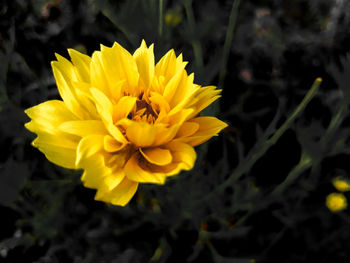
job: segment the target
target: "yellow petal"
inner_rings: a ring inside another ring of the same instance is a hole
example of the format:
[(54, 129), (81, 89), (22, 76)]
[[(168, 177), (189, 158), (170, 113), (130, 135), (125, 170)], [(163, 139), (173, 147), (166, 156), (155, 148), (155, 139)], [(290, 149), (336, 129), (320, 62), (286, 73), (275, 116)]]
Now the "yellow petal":
[(26, 124), (25, 123), (26, 128), (35, 133), (45, 132), (54, 134), (58, 133), (57, 128), (61, 123), (68, 121), (77, 120), (77, 117), (68, 109), (66, 105), (63, 101), (55, 100), (50, 100), (25, 110), (25, 113), (33, 120)]
[(186, 106), (188, 107), (192, 107), (195, 111), (190, 115), (190, 119), (194, 117), (201, 111), (212, 103), (220, 97), (219, 93), (220, 95), (221, 90), (216, 90), (216, 86), (209, 86), (205, 87), (200, 87), (194, 95), (194, 99)]
[(135, 122), (135, 121), (128, 118), (123, 118), (121, 119), (115, 123), (116, 126), (121, 128), (121, 129), (126, 131), (129, 126)]
[(178, 131), (175, 138), (186, 137), (193, 135), (199, 128), (199, 124), (195, 122), (184, 122)]
[(103, 178), (104, 182), (104, 186), (106, 189), (106, 191), (110, 191), (120, 184), (123, 180), (125, 178), (125, 174), (123, 170), (121, 169), (119, 169), (112, 172)]
[(193, 115), (194, 109), (192, 108), (188, 108), (190, 109), (184, 109), (176, 113), (172, 114), (169, 113), (168, 118), (169, 116), (169, 124), (174, 125), (181, 125), (187, 120), (189, 120), (191, 115)]
[(97, 111), (94, 99), (90, 92), (91, 84), (89, 83), (78, 81), (80, 82), (74, 82), (74, 80), (71, 84), (75, 91), (76, 97), (79, 103), (80, 103), (80, 107), (82, 107), (86, 113), (86, 119), (100, 119), (100, 117)]
[(199, 86), (193, 83), (194, 78), (194, 74), (192, 73), (191, 75), (187, 76), (187, 74), (183, 74), (183, 76), (180, 83), (178, 84), (179, 88), (177, 88), (175, 93), (171, 99), (169, 103), (172, 109), (169, 113), (170, 115), (174, 114), (183, 109), (189, 107), (188, 104), (193, 102), (191, 101), (196, 100), (197, 100), (196, 95), (197, 90), (198, 92)]
[(103, 122), (99, 120), (85, 120), (83, 121), (70, 121), (62, 123), (58, 128), (64, 132), (72, 134), (83, 137), (90, 135), (96, 134), (100, 134), (104, 135), (109, 133), (107, 131)]
[(172, 162), (166, 165), (162, 166), (150, 164), (148, 165), (148, 169), (154, 173), (154, 174), (158, 173), (163, 174), (167, 176), (177, 175), (181, 170), (189, 170), (193, 168), (196, 158), (196, 153), (193, 148), (189, 145), (178, 140), (169, 143), (163, 146), (163, 147), (168, 149), (171, 153), (172, 157)]
[(129, 179), (125, 177), (122, 182), (115, 187), (112, 191), (108, 192), (101, 192), (99, 189), (95, 197), (95, 200), (103, 201), (108, 203), (112, 203), (114, 205), (124, 206), (129, 202), (136, 192), (136, 191), (138, 187), (138, 183), (130, 180)]
[(124, 167), (126, 163), (134, 152), (135, 152), (135, 149), (132, 147), (124, 147), (124, 148), (118, 151), (114, 152), (107, 152), (107, 151), (103, 153), (105, 162), (105, 165), (109, 167), (114, 171)]
[[(167, 84), (171, 78), (173, 78), (176, 73), (184, 69), (187, 63), (188, 62), (183, 62), (181, 53), (177, 58), (173, 49), (167, 52), (160, 60), (156, 65), (155, 70), (155, 74), (158, 78), (162, 76), (163, 76), (163, 85)], [(162, 94), (163, 94), (163, 90), (155, 90), (157, 91)]]
[(121, 143), (115, 140), (116, 139), (108, 135), (107, 135), (105, 136), (104, 137), (104, 149), (108, 152), (115, 152), (121, 150), (123, 147), (124, 149), (125, 144), (121, 144)]
[(193, 111), (193, 109), (187, 109), (172, 116), (169, 116), (169, 121), (170, 127), (161, 127), (161, 128), (157, 130), (157, 133), (153, 146), (157, 146), (162, 145), (169, 142), (170, 141), (175, 137), (178, 131), (183, 124), (183, 123), (187, 118), (187, 116), (191, 114)]
[(121, 143), (127, 143), (127, 142), (124, 136), (118, 128), (114, 125), (113, 120), (113, 105), (109, 99), (104, 93), (97, 89), (93, 88), (92, 87), (91, 92), (96, 102), (97, 109), (101, 116), (103, 121), (104, 122), (107, 129), (114, 138)]
[(160, 125), (156, 126), (145, 122), (133, 122), (127, 127), (126, 134), (128, 140), (138, 147), (147, 147), (152, 145), (156, 137), (158, 129), (159, 130), (162, 126)]
[(191, 122), (194, 122), (199, 124), (199, 129), (196, 133), (195, 135), (216, 135), (223, 129), (228, 126), (227, 124), (220, 120), (215, 117), (211, 117), (207, 116), (208, 117), (198, 117), (191, 120)]
[(196, 153), (194, 149), (189, 145), (185, 143), (178, 141), (173, 141), (164, 146), (165, 147), (171, 151), (173, 158), (173, 162), (176, 163), (180, 163), (182, 164), (181, 169), (189, 170), (193, 168), (196, 158)]
[(134, 52), (133, 56), (136, 62), (139, 74), (140, 74), (140, 79), (145, 87), (148, 88), (152, 82), (154, 74), (154, 62), (153, 43), (148, 49), (144, 40), (142, 40), (141, 46)]
[(55, 54), (57, 61), (54, 61), (50, 63), (54, 64), (57, 68), (62, 74), (65, 79), (73, 81), (77, 81), (81, 80), (79, 75), (72, 63), (67, 59), (60, 55), (56, 53)]
[(83, 164), (84, 160), (90, 157), (100, 151), (103, 150), (104, 136), (102, 135), (90, 135), (81, 139), (78, 146), (77, 151), (76, 166), (79, 168), (85, 168), (83, 167), (82, 166), (82, 162)]
[(163, 96), (156, 92), (151, 92), (150, 95), (149, 100), (154, 104), (158, 105), (159, 108), (164, 110), (166, 113), (169, 112), (170, 108), (170, 106), (166, 99)]
[(34, 140), (32, 144), (45, 154), (48, 160), (58, 165), (71, 169), (75, 168), (76, 150), (78, 143), (78, 137), (73, 136), (62, 132), (57, 128), (61, 123), (67, 121), (75, 120), (78, 118), (71, 113), (64, 102), (56, 100), (50, 100), (25, 110), (25, 113), (32, 119), (29, 123), (25, 123), (25, 127), (39, 136)]
[(125, 176), (124, 172), (120, 169), (116, 170), (113, 170), (106, 166), (105, 165), (104, 158), (102, 154), (98, 154), (91, 157), (86, 158), (82, 160), (80, 164), (84, 171), (82, 178), (81, 178), (85, 187), (97, 189), (101, 189), (101, 192), (106, 192), (110, 191), (114, 188), (120, 183), (121, 183)]
[(164, 82), (165, 79), (163, 75), (158, 76), (154, 75), (150, 90), (150, 91), (160, 93), (158, 94), (163, 94), (164, 89), (165, 85)]
[(115, 122), (123, 118), (126, 118), (133, 109), (135, 106), (137, 98), (135, 97), (127, 96), (123, 96), (114, 107), (113, 110), (113, 118), (114, 122)]
[[(171, 77), (175, 74), (176, 70), (176, 57), (175, 53), (173, 49), (171, 49), (164, 55), (156, 65), (155, 68), (155, 73), (157, 77), (163, 76), (165, 84), (168, 82)], [(162, 91), (158, 91), (162, 94), (164, 92)]]
[(164, 184), (165, 180), (165, 175), (161, 173), (154, 173), (145, 170), (140, 167), (141, 162), (147, 162), (143, 158), (141, 154), (137, 152), (137, 153), (133, 154), (131, 158), (129, 159), (124, 168), (125, 175), (131, 180), (142, 183), (149, 183)]
[(99, 154), (98, 154), (88, 158), (86, 158), (80, 161), (79, 166), (80, 164), (80, 168), (84, 169), (84, 172), (81, 178), (82, 181), (85, 187), (96, 189), (97, 189), (103, 185), (104, 181), (104, 177), (109, 175), (111, 173), (111, 169), (105, 166), (104, 161), (103, 155)]
[(132, 55), (125, 49), (122, 46), (115, 42), (112, 48), (104, 47), (106, 46), (101, 45), (101, 59), (106, 77), (110, 85), (118, 82), (122, 80), (126, 80), (126, 84), (129, 89), (130, 94), (138, 96), (132, 92), (137, 88), (139, 77), (139, 75), (136, 63)]
[(63, 72), (63, 67), (61, 63), (57, 61), (52, 61), (51, 64), (54, 76), (55, 76), (58, 91), (60, 94), (63, 100), (72, 113), (73, 113), (78, 117), (82, 119), (86, 118), (86, 114), (80, 106), (78, 101), (77, 101), (75, 92), (73, 87), (71, 83), (71, 79), (68, 78), (68, 76), (64, 77)]
[(169, 124), (169, 117), (167, 111), (165, 109), (161, 108), (156, 120), (155, 121), (154, 123), (157, 124), (162, 123)]
[(109, 98), (106, 95), (106, 94), (95, 88), (91, 88), (91, 90), (90, 90), (92, 95), (95, 100), (97, 109), (102, 118), (103, 119), (109, 122), (113, 121), (112, 120), (113, 109), (113, 105)]
[(72, 169), (76, 168), (75, 164), (76, 156), (76, 150), (78, 143), (63, 136), (52, 135), (43, 133), (41, 134), (32, 142), (33, 146), (37, 147), (40, 151), (44, 153), (47, 159), (57, 165), (67, 168)]
[(223, 129), (228, 126), (227, 124), (218, 119), (214, 117), (199, 117), (191, 120), (191, 122), (195, 122), (195, 123), (199, 124), (199, 128), (197, 132), (191, 136), (185, 138), (181, 138), (181, 140), (191, 145), (191, 146), (195, 146), (205, 142), (214, 136), (217, 136), (219, 132)]
[(88, 56), (77, 51), (73, 49), (68, 49), (68, 52), (75, 67), (75, 68), (79, 75), (81, 79), (85, 82), (90, 82), (90, 66), (91, 58)]
[(80, 118), (85, 119), (89, 117), (89, 113), (85, 111), (83, 107), (82, 108), (79, 101), (77, 98), (76, 92), (72, 83), (73, 81), (77, 81), (79, 80), (73, 66), (70, 62), (63, 58), (62, 57), (59, 61), (55, 61), (51, 62), (52, 67), (57, 86), (59, 92), (61, 97), (68, 107), (72, 112), (74, 114)]
[(170, 151), (166, 149), (156, 148), (147, 148), (143, 149), (140, 149), (140, 151), (144, 158), (149, 162), (156, 165), (163, 166), (168, 164), (171, 163), (172, 159), (172, 156)]
[(183, 77), (186, 73), (185, 70), (183, 70), (176, 72), (176, 73), (165, 86), (163, 95), (165, 99), (169, 102), (171, 102), (172, 99), (178, 88), (182, 88), (180, 89), (186, 88), (179, 85)]
[(164, 144), (170, 141), (175, 137), (180, 125), (175, 125), (168, 127), (164, 127), (158, 130), (153, 143), (152, 146), (159, 146)]
[[(86, 93), (84, 90), (86, 85), (91, 85), (76, 79), (78, 79), (77, 74), (73, 74), (65, 73), (66, 69), (61, 62), (53, 61), (52, 66), (58, 89), (62, 98), (67, 105), (70, 110), (76, 115), (82, 119), (90, 119), (96, 117), (96, 109), (90, 98), (90, 94)], [(67, 67), (73, 67), (71, 63), (67, 62), (68, 63)]]
[(100, 51), (95, 51), (92, 55), (90, 66), (90, 76), (91, 86), (98, 89), (109, 97), (112, 97), (111, 88), (108, 81), (106, 77), (106, 73), (105, 73), (103, 64), (101, 56), (102, 56)]

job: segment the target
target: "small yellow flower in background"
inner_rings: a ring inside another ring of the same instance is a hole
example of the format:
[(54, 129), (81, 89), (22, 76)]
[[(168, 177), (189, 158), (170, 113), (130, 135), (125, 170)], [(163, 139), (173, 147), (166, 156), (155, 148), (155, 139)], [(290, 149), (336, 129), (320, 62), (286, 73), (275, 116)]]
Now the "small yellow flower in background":
[(350, 185), (349, 181), (341, 177), (336, 177), (338, 178), (333, 179), (332, 184), (333, 182), (333, 185), (338, 191), (343, 192), (350, 191)]
[(214, 86), (202, 87), (194, 83), (194, 74), (188, 75), (185, 69), (187, 63), (183, 61), (181, 53), (177, 58), (174, 50), (170, 50), (155, 66), (153, 45), (147, 47), (143, 40), (141, 45), (132, 55), (116, 42), (111, 48), (101, 45), (101, 51), (95, 51), (91, 57), (70, 49), (68, 50), (72, 63), (56, 53), (57, 60), (51, 63), (59, 93), (63, 100), (50, 100), (28, 109), (24, 112), (31, 118), (31, 122), (25, 124), (26, 128), (38, 135), (31, 145), (37, 147), (53, 163), (71, 169), (83, 169), (82, 181), (85, 187), (98, 189), (94, 199), (117, 205), (126, 205), (136, 192), (139, 183), (148, 183), (163, 184), (168, 176), (176, 175), (182, 170), (189, 170), (193, 168), (196, 158), (196, 153), (192, 147), (201, 144), (217, 134), (228, 125), (214, 117), (198, 117), (199, 113), (218, 98), (220, 91)]
[(181, 22), (182, 18), (180, 11), (176, 9), (172, 10), (168, 10), (166, 14), (165, 15), (164, 20), (166, 24), (172, 27), (175, 27)]
[(347, 200), (345, 196), (341, 193), (330, 193), (326, 198), (326, 205), (329, 209), (329, 210), (333, 212), (337, 212), (343, 210), (347, 208)]

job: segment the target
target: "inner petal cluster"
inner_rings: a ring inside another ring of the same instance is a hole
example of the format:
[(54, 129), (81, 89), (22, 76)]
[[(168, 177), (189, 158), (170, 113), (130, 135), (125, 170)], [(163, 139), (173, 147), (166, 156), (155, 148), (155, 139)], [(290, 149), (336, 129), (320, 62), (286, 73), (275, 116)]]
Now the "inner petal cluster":
[(146, 101), (146, 99), (138, 99), (135, 106), (134, 110), (128, 114), (127, 118), (129, 119), (137, 121), (142, 121), (147, 122), (151, 124), (154, 124), (159, 114), (159, 110), (155, 105), (151, 103)]

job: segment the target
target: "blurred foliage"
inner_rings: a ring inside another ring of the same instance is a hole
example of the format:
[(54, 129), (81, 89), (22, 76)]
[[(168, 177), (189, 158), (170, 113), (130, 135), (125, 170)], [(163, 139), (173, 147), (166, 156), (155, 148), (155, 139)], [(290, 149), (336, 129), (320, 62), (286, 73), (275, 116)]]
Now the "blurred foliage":
[[(350, 98), (350, 62), (346, 56), (350, 46), (350, 5), (347, 1), (325, 0), (261, 0), (257, 1), (141, 0), (53, 0), (4, 0), (0, 6), (0, 128), (0, 209), (3, 220), (0, 233), (0, 262), (235, 262), (239, 263), (260, 262), (346, 262), (350, 257), (349, 250), (350, 232), (348, 226), (350, 215), (348, 209), (333, 214), (325, 204), (327, 195), (336, 191), (332, 184), (334, 178), (350, 179), (350, 117), (348, 113)], [(29, 144), (35, 136), (24, 129), (23, 124), (28, 120), (22, 110), (44, 101), (59, 97), (50, 66), (56, 52), (68, 57), (67, 48), (75, 48), (90, 55), (102, 44), (110, 46), (115, 40), (132, 52), (144, 40), (155, 45), (156, 60), (172, 47), (188, 61), (187, 72), (195, 72), (195, 82), (202, 85), (220, 85), (224, 96), (206, 112), (215, 115), (231, 124), (222, 134), (197, 149), (198, 157), (195, 168), (168, 180), (164, 186), (142, 185), (139, 192), (127, 207), (114, 207), (93, 200), (94, 190), (84, 188), (80, 181), (80, 171), (68, 171), (49, 163), (44, 156)], [(317, 77), (321, 77), (323, 81), (316, 95), (295, 116), (293, 113)], [(343, 195), (349, 199), (349, 191)]]

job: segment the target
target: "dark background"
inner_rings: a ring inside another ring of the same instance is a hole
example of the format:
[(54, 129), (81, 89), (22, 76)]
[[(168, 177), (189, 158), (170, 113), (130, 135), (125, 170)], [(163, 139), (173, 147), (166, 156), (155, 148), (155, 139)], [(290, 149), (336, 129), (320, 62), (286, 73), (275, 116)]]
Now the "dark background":
[[(350, 5), (348, 1), (318, 0), (268, 0), (264, 1), (200, 0), (125, 0), (117, 1), (99, 0), (25, 1), (1, 1), (0, 9), (0, 215), (2, 223), (0, 227), (0, 262), (223, 262), (243, 263), (264, 262), (350, 262), (350, 216), (348, 209), (334, 214), (325, 205), (326, 195), (337, 191), (332, 185), (332, 179), (339, 176), (350, 179), (350, 121), (348, 107), (350, 95), (350, 67), (346, 55), (350, 48)], [(143, 184), (127, 207), (117, 207), (94, 201), (94, 190), (84, 188), (80, 180), (81, 171), (65, 170), (48, 162), (42, 153), (29, 144), (36, 137), (22, 126), (29, 120), (24, 113), (24, 109), (58, 96), (50, 64), (56, 52), (68, 58), (67, 48), (73, 48), (90, 55), (102, 44), (111, 46), (115, 40), (132, 53), (140, 44), (143, 38), (148, 45), (154, 42), (156, 62), (172, 47), (189, 62), (187, 72), (195, 72), (195, 83), (202, 85), (216, 85), (223, 90), (221, 99), (204, 112), (226, 121), (230, 126), (209, 142), (197, 148), (198, 157), (195, 168), (168, 180), (164, 186)], [(297, 117), (274, 145), (266, 146), (267, 141), (291, 114), (303, 98), (317, 77), (323, 78), (320, 89), (302, 113)], [(252, 155), (265, 147), (268, 151), (259, 159), (253, 162)]]

